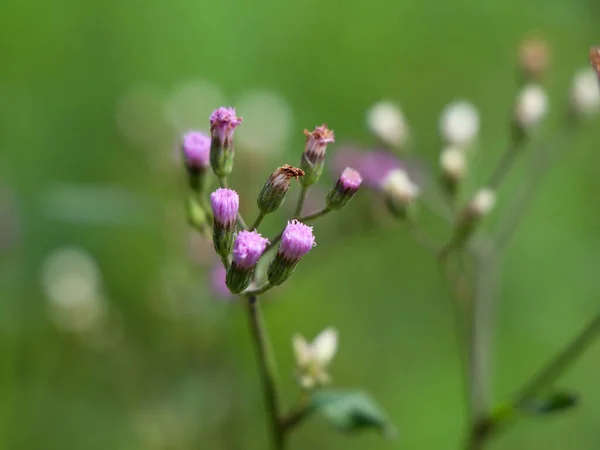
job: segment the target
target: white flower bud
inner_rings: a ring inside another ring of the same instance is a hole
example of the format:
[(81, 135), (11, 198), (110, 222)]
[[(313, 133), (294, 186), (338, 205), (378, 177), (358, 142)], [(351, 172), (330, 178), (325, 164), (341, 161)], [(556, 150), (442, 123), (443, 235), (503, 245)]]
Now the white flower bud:
[(496, 193), (492, 190), (488, 188), (483, 188), (477, 191), (469, 206), (469, 208), (474, 216), (480, 218), (490, 213), (495, 205), (496, 201)]
[(455, 101), (446, 106), (441, 113), (439, 125), (441, 134), (444, 140), (450, 145), (465, 146), (471, 143), (476, 137), (479, 131), (479, 125), (480, 121), (478, 112), (474, 105), (466, 101)]
[(597, 112), (600, 108), (600, 89), (597, 75), (593, 69), (587, 68), (576, 73), (573, 79), (570, 98), (572, 108), (577, 114), (584, 115), (591, 115)]
[(545, 91), (539, 84), (529, 84), (522, 88), (517, 97), (515, 108), (515, 118), (516, 122), (522, 129), (526, 130), (537, 125), (543, 119), (547, 112), (548, 108), (548, 99)]
[(417, 197), (420, 191), (418, 186), (412, 182), (405, 171), (401, 169), (394, 169), (388, 173), (381, 183), (382, 190), (396, 202), (398, 203), (407, 204)]
[(367, 124), (371, 132), (379, 139), (386, 144), (396, 147), (402, 147), (406, 142), (408, 138), (408, 126), (401, 110), (396, 104), (385, 101), (381, 101), (372, 106), (367, 113)]
[(463, 149), (451, 146), (443, 150), (440, 155), (440, 165), (443, 175), (450, 180), (457, 181), (463, 179), (467, 171), (467, 158)]

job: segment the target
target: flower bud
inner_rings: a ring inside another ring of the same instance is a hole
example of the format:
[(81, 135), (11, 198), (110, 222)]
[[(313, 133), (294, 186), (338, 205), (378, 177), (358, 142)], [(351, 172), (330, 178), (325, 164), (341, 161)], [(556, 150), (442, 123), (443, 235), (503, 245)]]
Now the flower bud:
[(205, 189), (206, 176), (206, 172), (210, 164), (210, 154), (211, 138), (200, 132), (193, 131), (183, 135), (182, 146), (182, 151), (184, 163), (187, 170), (189, 183), (190, 187), (196, 192), (200, 193)]
[(383, 101), (377, 103), (370, 108), (367, 113), (367, 123), (370, 130), (380, 141), (390, 146), (399, 148), (404, 146), (408, 138), (408, 128), (403, 114), (399, 107), (393, 103)]
[(261, 190), (257, 200), (258, 207), (263, 214), (271, 213), (278, 209), (283, 203), (289, 189), (292, 178), (299, 179), (305, 175), (304, 171), (289, 165), (283, 165), (272, 173)]
[(237, 223), (237, 216), (239, 208), (239, 196), (234, 190), (220, 188), (211, 194), (211, 204), (214, 217), (213, 224), (213, 241), (216, 252), (223, 258), (227, 258), (232, 250), (235, 231)]
[(546, 41), (538, 37), (530, 37), (522, 42), (519, 51), (519, 66), (524, 78), (527, 80), (533, 81), (541, 79), (544, 75), (548, 67), (550, 58), (550, 52)]
[(362, 178), (359, 172), (353, 169), (348, 167), (342, 173), (336, 182), (332, 190), (328, 193), (327, 200), (327, 207), (331, 209), (340, 209), (346, 205), (352, 198), (358, 190), (362, 182)]
[(232, 171), (234, 158), (233, 134), (236, 127), (242, 123), (242, 118), (237, 118), (235, 108), (220, 107), (213, 112), (210, 117), (211, 135), (210, 160), (211, 165), (214, 172), (218, 177), (225, 177)]
[(539, 124), (546, 114), (548, 109), (548, 99), (545, 91), (540, 85), (534, 84), (529, 84), (522, 88), (517, 97), (514, 114), (515, 124), (519, 133), (525, 135), (533, 128)]
[(239, 293), (246, 289), (249, 285), (252, 279), (256, 265), (264, 252), (268, 243), (268, 240), (255, 231), (249, 231), (243, 230), (238, 233), (233, 248), (233, 261), (227, 273), (226, 284), (232, 293)]
[(384, 194), (386, 202), (391, 213), (399, 219), (404, 220), (409, 214), (414, 200), (419, 194), (419, 187), (410, 180), (406, 171), (399, 169), (394, 169), (388, 173), (381, 183), (381, 189)]
[(458, 217), (455, 232), (455, 236), (454, 240), (456, 244), (464, 242), (471, 234), (480, 220), (489, 214), (495, 205), (496, 201), (496, 193), (492, 190), (488, 188), (482, 188), (476, 192), (472, 200), (461, 212)]
[(301, 161), (301, 169), (305, 172), (305, 176), (300, 180), (301, 184), (306, 187), (316, 183), (320, 178), (323, 171), (327, 145), (331, 143), (335, 142), (333, 130), (329, 130), (326, 125), (318, 126), (312, 133), (305, 129), (306, 142), (305, 149)]
[(270, 264), (268, 268), (267, 275), (268, 281), (273, 285), (279, 285), (286, 281), (293, 272), (299, 260), (315, 246), (315, 239), (312, 232), (312, 228), (296, 220), (291, 220), (287, 224), (282, 236), (281, 242), (276, 256)]
[(464, 150), (460, 148), (451, 146), (444, 149), (440, 155), (440, 164), (442, 176), (442, 182), (444, 187), (451, 196), (455, 194), (461, 181), (464, 179), (467, 171), (467, 158)]
[(188, 223), (193, 227), (197, 229), (202, 232), (204, 232), (210, 229), (209, 221), (210, 219), (207, 214), (207, 213), (198, 202), (194, 196), (189, 196), (186, 207), (186, 212)]
[(598, 77), (598, 78), (600, 82), (600, 47), (594, 47), (590, 49), (590, 53), (589, 57), (592, 68), (594, 69)]
[(479, 131), (479, 114), (474, 105), (466, 101), (456, 101), (445, 107), (440, 116), (440, 131), (443, 138), (447, 144), (464, 147), (472, 143), (475, 139)]
[(574, 75), (570, 96), (571, 106), (573, 111), (578, 115), (592, 115), (600, 110), (600, 88), (598, 84), (598, 78), (596, 74), (593, 70), (588, 68), (580, 71)]

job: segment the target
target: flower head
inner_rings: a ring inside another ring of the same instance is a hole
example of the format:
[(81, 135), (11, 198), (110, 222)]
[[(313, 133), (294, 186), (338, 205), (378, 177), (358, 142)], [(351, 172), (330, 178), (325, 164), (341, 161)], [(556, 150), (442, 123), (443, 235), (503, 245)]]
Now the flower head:
[(222, 188), (219, 188), (211, 194), (211, 204), (214, 217), (216, 223), (226, 226), (232, 224), (236, 224), (239, 207), (239, 196), (234, 190)]
[(305, 152), (310, 162), (314, 164), (324, 159), (327, 146), (330, 143), (334, 143), (335, 139), (333, 130), (329, 130), (326, 125), (322, 125), (315, 128), (315, 130), (311, 132), (305, 129), (304, 133), (306, 137), (306, 141)]
[(541, 78), (544, 74), (549, 64), (550, 56), (550, 51), (547, 43), (543, 38), (533, 36), (524, 40), (521, 44), (519, 51), (519, 62), (521, 70), (526, 78), (533, 80)]
[(573, 79), (571, 90), (571, 105), (573, 109), (577, 114), (590, 115), (596, 113), (600, 108), (600, 88), (598, 84), (598, 78), (595, 72), (591, 69), (587, 68), (576, 73)]
[(391, 170), (381, 183), (381, 187), (384, 192), (392, 197), (399, 202), (406, 203), (411, 201), (418, 196), (420, 189), (416, 184), (412, 182), (405, 170), (399, 169)]
[(236, 238), (233, 249), (233, 261), (241, 268), (247, 269), (255, 266), (264, 252), (269, 241), (261, 236), (257, 231), (248, 231), (244, 230), (239, 232)]
[(333, 188), (329, 193), (327, 199), (327, 206), (333, 209), (340, 209), (348, 203), (358, 190), (362, 182), (362, 177), (359, 172), (349, 167), (346, 167), (336, 182)]
[(327, 372), (327, 368), (337, 351), (338, 341), (338, 334), (335, 329), (329, 328), (319, 334), (312, 343), (307, 342), (303, 336), (296, 334), (293, 338), (293, 345), (296, 362), (296, 375), (299, 383), (303, 389), (310, 389), (316, 386), (328, 383), (330, 378)]
[(296, 220), (290, 220), (287, 224), (282, 236), (281, 242), (278, 253), (284, 258), (290, 261), (298, 261), (315, 246), (315, 239), (312, 231), (312, 227), (306, 225)]
[(210, 147), (211, 141), (210, 137), (201, 132), (194, 131), (186, 133), (183, 137), (182, 150), (186, 166), (191, 169), (202, 170), (208, 168), (210, 161)]
[(473, 214), (479, 218), (484, 216), (490, 213), (494, 206), (496, 201), (496, 193), (492, 190), (488, 188), (483, 188), (476, 192), (474, 197), (469, 206)]
[(444, 176), (455, 181), (461, 180), (465, 176), (467, 169), (467, 158), (463, 149), (451, 146), (444, 149), (440, 155), (440, 165)]
[(598, 77), (600, 77), (600, 47), (594, 47), (590, 49), (590, 54), (589, 56), (590, 62)]
[(327, 145), (334, 142), (334, 132), (328, 129), (326, 125), (318, 126), (311, 132), (304, 130), (306, 141), (305, 149), (303, 153), (300, 166), (305, 173), (305, 177), (301, 179), (302, 185), (306, 187), (313, 185), (320, 179), (324, 166)]
[(301, 169), (285, 164), (274, 171), (264, 185), (259, 194), (257, 201), (259, 209), (264, 213), (271, 213), (280, 207), (283, 203), (290, 186), (291, 179), (294, 178), (297, 180), (304, 176), (305, 172)]
[(537, 125), (543, 119), (547, 112), (548, 108), (548, 101), (546, 93), (542, 86), (535, 84), (528, 84), (519, 92), (515, 108), (515, 116), (516, 124), (523, 130), (527, 130)]
[(440, 130), (443, 138), (449, 145), (464, 146), (469, 145), (476, 137), (479, 131), (479, 114), (474, 105), (466, 101), (456, 101), (448, 105), (442, 112), (440, 118)]
[(403, 114), (399, 107), (394, 103), (385, 101), (381, 101), (372, 106), (367, 113), (367, 124), (372, 133), (380, 140), (384, 143), (396, 147), (401, 147), (406, 141), (408, 137), (408, 128)]
[(235, 108), (229, 107), (221, 107), (215, 110), (214, 110), (210, 117), (210, 123), (211, 135), (213, 138), (217, 137), (220, 142), (231, 141), (235, 128), (242, 123), (243, 119), (236, 116)]

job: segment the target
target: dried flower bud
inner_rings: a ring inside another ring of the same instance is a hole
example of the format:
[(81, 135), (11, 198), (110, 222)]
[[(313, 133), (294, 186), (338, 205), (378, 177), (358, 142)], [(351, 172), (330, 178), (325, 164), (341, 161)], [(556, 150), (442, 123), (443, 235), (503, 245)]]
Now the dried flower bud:
[(367, 123), (370, 130), (380, 141), (390, 146), (399, 148), (404, 146), (408, 138), (408, 128), (403, 114), (399, 107), (393, 103), (383, 101), (377, 103), (370, 108), (367, 113)]
[(187, 170), (190, 187), (195, 191), (200, 193), (204, 190), (206, 181), (206, 171), (210, 164), (210, 154), (211, 138), (200, 132), (193, 131), (185, 134), (182, 141), (182, 151), (184, 163)]
[(525, 79), (533, 81), (541, 79), (544, 75), (548, 67), (550, 58), (550, 51), (546, 41), (538, 37), (532, 37), (522, 41), (519, 51), (519, 65)]
[(546, 114), (548, 109), (548, 99), (545, 91), (540, 85), (534, 84), (529, 84), (522, 88), (517, 97), (514, 114), (515, 124), (520, 132), (526, 134), (534, 127), (539, 124)]
[(306, 142), (305, 149), (301, 161), (301, 169), (305, 172), (305, 176), (301, 180), (301, 184), (306, 187), (316, 183), (320, 178), (323, 171), (326, 153), (327, 144), (335, 142), (333, 131), (328, 129), (326, 125), (318, 126), (312, 133), (305, 129)]
[(596, 73), (600, 80), (600, 47), (594, 47), (590, 49), (590, 53), (589, 57), (592, 68), (594, 69)]
[(495, 205), (496, 201), (496, 193), (492, 190), (488, 188), (482, 188), (476, 192), (470, 203), (459, 213), (455, 230), (454, 244), (458, 245), (465, 241), (471, 234), (480, 220), (489, 214)]
[(419, 187), (411, 181), (406, 171), (399, 169), (394, 169), (388, 173), (381, 183), (381, 188), (384, 194), (386, 202), (391, 213), (399, 219), (404, 220), (408, 215), (415, 198), (419, 195)]
[(237, 220), (237, 216), (239, 209), (239, 196), (234, 190), (220, 188), (211, 194), (211, 204), (214, 217), (213, 226), (213, 242), (217, 253), (223, 258), (228, 257), (232, 250), (235, 231)]
[(272, 173), (261, 190), (257, 199), (258, 207), (263, 214), (271, 213), (278, 209), (283, 203), (290, 186), (291, 179), (294, 178), (298, 180), (305, 175), (304, 171), (289, 165), (283, 165)]
[(450, 195), (455, 195), (460, 183), (465, 177), (467, 170), (467, 157), (464, 150), (460, 148), (451, 146), (444, 149), (440, 155), (440, 166), (441, 170), (443, 187), (447, 190)]
[(479, 131), (479, 114), (474, 105), (466, 101), (456, 101), (447, 105), (442, 112), (440, 118), (440, 131), (443, 138), (449, 145), (454, 145), (464, 147), (472, 143), (476, 138)]
[(353, 169), (348, 167), (342, 173), (336, 182), (332, 190), (328, 193), (327, 200), (327, 207), (331, 209), (340, 209), (346, 205), (352, 198), (358, 190), (362, 182), (362, 178), (359, 172)]
[(294, 335), (293, 340), (293, 346), (296, 362), (296, 375), (298, 383), (302, 389), (311, 389), (320, 385), (326, 384), (330, 381), (330, 377), (327, 372), (327, 368), (337, 351), (338, 343), (338, 334), (336, 330), (332, 328), (328, 328), (320, 333), (311, 343), (307, 342), (305, 338), (298, 334)]
[(236, 127), (242, 123), (242, 118), (237, 118), (235, 108), (220, 107), (213, 112), (210, 117), (211, 142), (210, 155), (210, 163), (215, 174), (219, 177), (225, 177), (232, 171), (234, 158), (233, 134)]
[(288, 222), (282, 236), (281, 242), (276, 256), (270, 264), (267, 273), (268, 281), (273, 285), (279, 285), (286, 281), (293, 272), (299, 260), (315, 246), (315, 239), (312, 231), (312, 227), (306, 225), (296, 220), (293, 220)]
[(570, 96), (572, 110), (578, 115), (592, 115), (600, 110), (600, 88), (598, 84), (598, 78), (595, 72), (591, 68), (586, 68), (576, 73), (573, 79)]
[(233, 261), (227, 273), (226, 284), (232, 293), (239, 293), (246, 289), (250, 284), (257, 263), (264, 252), (268, 243), (268, 240), (255, 231), (249, 231), (243, 230), (237, 234), (233, 248)]

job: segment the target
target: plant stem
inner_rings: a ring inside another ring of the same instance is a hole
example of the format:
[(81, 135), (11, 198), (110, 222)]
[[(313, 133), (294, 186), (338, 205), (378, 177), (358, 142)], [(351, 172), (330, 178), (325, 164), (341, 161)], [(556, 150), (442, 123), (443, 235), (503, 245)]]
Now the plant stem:
[(257, 230), (258, 228), (265, 216), (265, 213), (261, 211), (260, 211), (258, 216), (253, 224), (251, 225), (250, 230)]
[(275, 286), (271, 285), (268, 281), (266, 283), (259, 287), (254, 290), (250, 290), (243, 293), (243, 295), (250, 296), (256, 296), (261, 294), (269, 290)]
[(305, 202), (309, 187), (303, 185), (298, 199), (293, 217), (298, 218), (302, 212), (303, 207)]
[(559, 378), (563, 373), (588, 347), (600, 333), (600, 313), (597, 313), (591, 321), (581, 330), (579, 334), (560, 351), (538, 372), (533, 377), (533, 378), (522, 387), (516, 397), (514, 404), (518, 407), (530, 401), (541, 390), (545, 388)]
[(272, 446), (273, 450), (285, 450), (284, 430), (279, 421), (280, 411), (279, 398), (276, 383), (275, 375), (274, 360), (271, 354), (268, 339), (257, 296), (252, 294), (248, 299), (248, 313), (250, 321), (251, 332), (257, 355), (260, 377), (262, 382), (266, 404), (268, 419), (270, 423), (272, 438)]
[(517, 157), (521, 152), (517, 142), (515, 142), (504, 152), (499, 163), (495, 167), (493, 171), (487, 186), (495, 191), (504, 180), (507, 175), (515, 162)]

